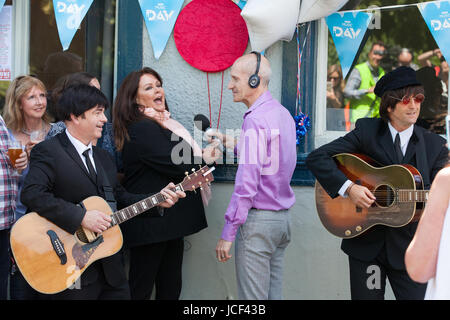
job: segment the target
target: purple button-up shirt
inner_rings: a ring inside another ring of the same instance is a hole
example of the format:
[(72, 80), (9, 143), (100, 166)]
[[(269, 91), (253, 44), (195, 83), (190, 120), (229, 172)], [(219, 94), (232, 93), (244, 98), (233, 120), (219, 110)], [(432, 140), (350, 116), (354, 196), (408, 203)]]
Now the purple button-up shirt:
[(239, 165), (236, 176), (234, 192), (225, 215), (225, 223), (221, 238), (228, 241), (234, 241), (237, 230), (247, 219), (248, 211), (253, 208), (276, 211), (288, 209), (295, 203), (295, 196), (291, 187), (290, 183), (296, 164), (296, 142), (295, 123), (290, 112), (271, 96), (270, 92), (266, 90), (244, 114), (244, 120), (238, 146)]

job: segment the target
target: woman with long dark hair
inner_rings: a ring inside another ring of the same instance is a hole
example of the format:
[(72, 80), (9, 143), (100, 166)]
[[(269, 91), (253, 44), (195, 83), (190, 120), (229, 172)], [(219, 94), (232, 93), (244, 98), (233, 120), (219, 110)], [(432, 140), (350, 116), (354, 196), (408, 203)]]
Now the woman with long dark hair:
[[(124, 80), (118, 91), (113, 110), (113, 126), (117, 148), (122, 151), (124, 174), (123, 184), (128, 192), (146, 192), (163, 185), (167, 185), (166, 181), (181, 182), (188, 171), (202, 163), (203, 151), (195, 142), (187, 130), (177, 121), (171, 118), (167, 104), (161, 76), (151, 68), (144, 69), (130, 73)], [(129, 280), (132, 299), (150, 299), (154, 284), (156, 289), (156, 299), (178, 299), (181, 291), (182, 283), (182, 265), (184, 246), (184, 237), (195, 233), (207, 227), (207, 225), (202, 197), (207, 197), (203, 192), (188, 193), (186, 198), (163, 212), (153, 208), (148, 212), (126, 222), (123, 226), (124, 243), (130, 250), (130, 269)]]

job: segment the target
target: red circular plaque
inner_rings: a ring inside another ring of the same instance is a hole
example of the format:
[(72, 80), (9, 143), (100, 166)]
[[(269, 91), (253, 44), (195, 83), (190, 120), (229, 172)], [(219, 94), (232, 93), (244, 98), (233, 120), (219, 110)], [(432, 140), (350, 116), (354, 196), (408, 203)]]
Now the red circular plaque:
[(241, 11), (239, 7), (230, 0), (193, 0), (181, 11), (177, 19), (174, 29), (174, 38), (176, 46), (180, 54), (191, 66), (206, 72), (217, 72), (225, 70), (233, 64), (236, 59), (243, 55), (248, 43), (248, 31), (244, 19), (240, 16)]

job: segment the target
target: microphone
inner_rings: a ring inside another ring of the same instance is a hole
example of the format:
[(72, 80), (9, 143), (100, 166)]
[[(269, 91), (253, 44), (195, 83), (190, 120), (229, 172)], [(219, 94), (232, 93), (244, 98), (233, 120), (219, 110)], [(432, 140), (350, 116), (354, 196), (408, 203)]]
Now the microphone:
[(211, 128), (210, 122), (206, 116), (202, 114), (196, 114), (194, 118), (194, 123), (196, 127), (200, 130), (204, 132), (209, 128)]
[[(214, 132), (217, 130), (212, 129), (210, 123), (209, 119), (204, 115), (202, 114), (198, 114), (194, 116), (194, 123), (197, 128), (202, 131), (208, 134), (208, 133), (212, 131)], [(219, 143), (217, 147), (222, 151), (223, 151), (223, 146), (221, 141), (216, 136), (212, 135), (211, 135), (212, 139), (213, 142), (218, 141)]]

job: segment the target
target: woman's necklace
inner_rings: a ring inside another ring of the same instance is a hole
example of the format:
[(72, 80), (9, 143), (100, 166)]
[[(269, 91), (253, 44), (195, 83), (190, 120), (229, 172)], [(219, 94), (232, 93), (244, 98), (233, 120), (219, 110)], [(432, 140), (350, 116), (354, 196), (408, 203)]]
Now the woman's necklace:
[(34, 131), (38, 131), (42, 132), (45, 131), (45, 126), (44, 121), (41, 121), (41, 128), (37, 130), (31, 130), (31, 131), (25, 128), (22, 128), (20, 131), (24, 134), (28, 136), (31, 136), (31, 133)]

